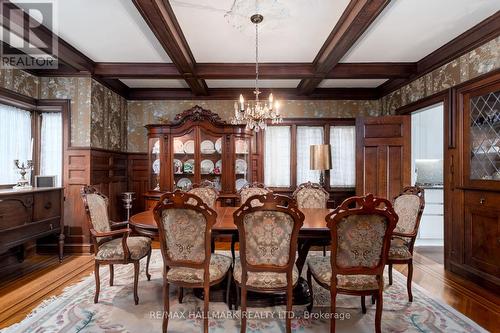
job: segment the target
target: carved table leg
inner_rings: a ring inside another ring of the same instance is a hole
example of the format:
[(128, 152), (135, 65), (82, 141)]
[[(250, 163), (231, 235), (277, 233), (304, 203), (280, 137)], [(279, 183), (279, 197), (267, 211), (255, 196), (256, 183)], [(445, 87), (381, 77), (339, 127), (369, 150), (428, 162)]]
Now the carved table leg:
[(65, 237), (64, 233), (61, 233), (58, 238), (59, 252), (59, 261), (62, 262), (64, 254), (64, 243)]

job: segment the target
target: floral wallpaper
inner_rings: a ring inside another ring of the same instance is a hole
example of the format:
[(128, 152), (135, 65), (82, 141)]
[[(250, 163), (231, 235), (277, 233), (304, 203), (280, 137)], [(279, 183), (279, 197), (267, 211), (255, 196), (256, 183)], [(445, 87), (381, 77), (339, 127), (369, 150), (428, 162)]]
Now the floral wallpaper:
[[(220, 115), (223, 120), (229, 121), (234, 111), (234, 100), (175, 100), (167, 101), (128, 101), (128, 152), (147, 152), (147, 132), (143, 125), (166, 122), (173, 119), (175, 115), (185, 110), (197, 105), (210, 110)], [(334, 117), (353, 117), (362, 115), (369, 116), (377, 116), (380, 112), (380, 101), (376, 100), (291, 100), (282, 102), (281, 113), (287, 117), (323, 118)]]
[(467, 81), (481, 75), (500, 68), (500, 36), (455, 59), (405, 86), (381, 98), (381, 114), (393, 114), (396, 109), (459, 84)]
[(91, 117), (90, 138), (92, 147), (107, 149), (117, 151), (126, 151), (127, 145), (127, 102), (124, 98), (105, 87), (92, 79), (91, 88)]
[(0, 69), (0, 86), (18, 93), (34, 98), (38, 98), (39, 94), (40, 78), (22, 70), (18, 69)]
[(91, 95), (91, 77), (41, 77), (40, 98), (45, 99), (71, 99), (71, 146), (89, 147), (91, 142), (90, 138), (91, 118), (91, 105), (90, 101)]

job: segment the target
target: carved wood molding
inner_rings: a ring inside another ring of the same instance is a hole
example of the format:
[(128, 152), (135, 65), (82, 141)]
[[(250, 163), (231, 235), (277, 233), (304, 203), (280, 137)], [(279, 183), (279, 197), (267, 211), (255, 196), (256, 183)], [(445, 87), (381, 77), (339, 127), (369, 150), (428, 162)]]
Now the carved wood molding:
[(221, 119), (219, 115), (209, 110), (203, 108), (196, 104), (195, 106), (176, 115), (174, 119), (170, 124), (173, 125), (180, 125), (185, 123), (190, 120), (191, 121), (208, 121), (215, 125), (227, 125), (227, 123)]

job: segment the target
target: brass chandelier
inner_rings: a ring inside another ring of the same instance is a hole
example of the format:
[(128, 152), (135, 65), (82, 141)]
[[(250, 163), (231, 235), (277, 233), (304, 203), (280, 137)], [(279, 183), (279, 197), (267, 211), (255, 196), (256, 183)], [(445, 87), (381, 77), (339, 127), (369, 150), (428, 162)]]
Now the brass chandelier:
[(282, 116), (279, 113), (279, 102), (275, 101), (272, 93), (268, 96), (268, 101), (262, 102), (259, 98), (260, 93), (259, 86), (259, 50), (258, 25), (263, 21), (264, 17), (260, 14), (255, 14), (250, 17), (251, 22), (255, 24), (256, 42), (256, 72), (255, 87), (254, 94), (256, 99), (252, 102), (248, 101), (245, 108), (245, 101), (243, 95), (240, 93), (239, 101), (235, 101), (234, 106), (234, 115), (231, 120), (231, 124), (246, 124), (247, 129), (257, 132), (260, 130), (265, 130), (267, 126), (267, 121), (271, 121), (274, 125), (283, 122)]

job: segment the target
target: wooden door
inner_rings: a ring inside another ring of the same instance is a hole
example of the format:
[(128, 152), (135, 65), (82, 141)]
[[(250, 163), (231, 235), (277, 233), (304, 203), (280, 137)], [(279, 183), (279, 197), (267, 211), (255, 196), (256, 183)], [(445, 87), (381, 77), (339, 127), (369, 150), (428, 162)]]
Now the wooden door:
[(357, 138), (356, 147), (356, 191), (357, 195), (363, 195), (369, 193), (392, 200), (396, 196), (398, 195), (404, 186), (410, 185), (411, 181), (411, 120), (409, 115), (398, 116), (356, 118), (356, 134)]

